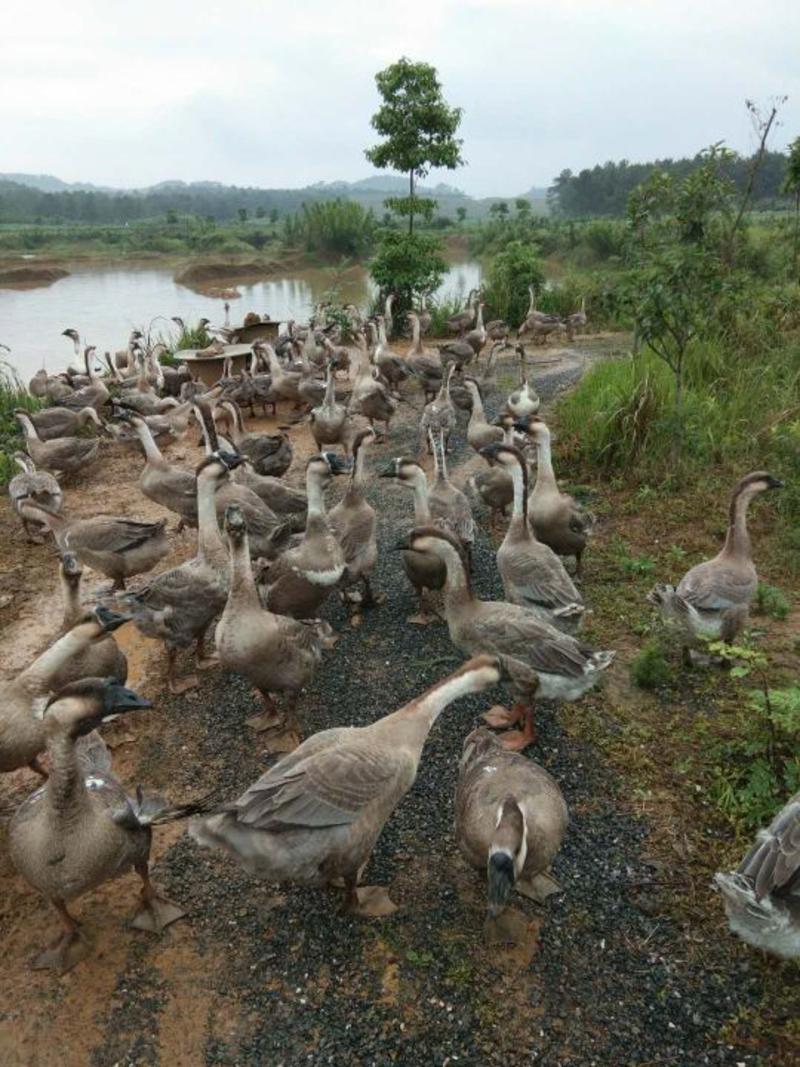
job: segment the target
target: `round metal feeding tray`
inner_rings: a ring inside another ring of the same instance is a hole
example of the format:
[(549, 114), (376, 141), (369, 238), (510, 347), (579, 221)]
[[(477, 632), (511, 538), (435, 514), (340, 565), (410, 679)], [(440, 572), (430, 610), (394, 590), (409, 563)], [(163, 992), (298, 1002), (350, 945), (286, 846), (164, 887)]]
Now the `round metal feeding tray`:
[(175, 360), (187, 364), (194, 378), (198, 378), (207, 386), (213, 386), (223, 375), (225, 359), (231, 359), (233, 373), (239, 373), (244, 369), (248, 358), (252, 350), (252, 344), (225, 345), (223, 351), (218, 354), (208, 355), (199, 354), (203, 350), (193, 349), (180, 350), (174, 353)]

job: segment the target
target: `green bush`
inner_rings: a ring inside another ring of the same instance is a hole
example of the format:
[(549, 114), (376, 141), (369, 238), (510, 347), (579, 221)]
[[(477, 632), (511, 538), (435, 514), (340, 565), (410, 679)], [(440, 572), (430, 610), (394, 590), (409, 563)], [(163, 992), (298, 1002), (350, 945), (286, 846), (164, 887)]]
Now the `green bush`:
[(782, 620), (788, 616), (790, 611), (790, 603), (781, 590), (774, 586), (759, 581), (757, 589), (756, 600), (757, 611), (761, 614), (766, 614), (775, 619)]
[(538, 292), (545, 283), (537, 246), (519, 241), (513, 241), (493, 259), (488, 272), (488, 283), (485, 289), (485, 298), (491, 317), (503, 319), (516, 328), (524, 319), (529, 305), (529, 286), (534, 285)]
[(300, 219), (301, 231), (294, 237), (303, 241), (307, 250), (329, 255), (356, 257), (368, 254), (373, 248), (376, 228), (373, 214), (355, 202), (338, 200), (304, 205)]
[(632, 681), (640, 688), (650, 690), (656, 689), (668, 684), (671, 677), (671, 669), (660, 643), (656, 641), (649, 641), (631, 663), (630, 672)]
[(369, 265), (371, 275), (382, 295), (393, 291), (398, 295), (394, 310), (401, 313), (412, 306), (415, 297), (424, 292), (433, 292), (439, 287), (447, 269), (447, 264), (443, 256), (440, 241), (433, 236), (417, 232), (413, 234), (391, 230), (382, 230), (377, 253)]
[(14, 416), (15, 409), (22, 408), (32, 411), (38, 410), (41, 406), (40, 401), (28, 393), (16, 372), (9, 364), (0, 360), (0, 486), (5, 486), (18, 471), (12, 457), (15, 451), (24, 450), (24, 439), (19, 424)]

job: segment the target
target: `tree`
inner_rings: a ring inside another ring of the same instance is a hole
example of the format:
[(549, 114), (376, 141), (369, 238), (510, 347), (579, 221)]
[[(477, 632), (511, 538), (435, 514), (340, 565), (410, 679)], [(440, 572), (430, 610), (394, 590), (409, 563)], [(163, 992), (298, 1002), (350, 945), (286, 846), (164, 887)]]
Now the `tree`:
[(412, 307), (414, 293), (435, 291), (439, 287), (447, 269), (447, 264), (442, 255), (439, 241), (434, 237), (424, 234), (407, 234), (394, 230), (386, 230), (383, 234), (378, 252), (370, 264), (370, 274), (383, 293), (394, 292), (398, 295), (398, 306), (400, 310)]
[(529, 200), (525, 198), (515, 198), (515, 208), (519, 217), (524, 218), (529, 218), (531, 211), (531, 205)]
[(415, 194), (415, 182), (424, 178), (432, 167), (454, 169), (464, 162), (459, 151), (463, 142), (455, 137), (462, 115), (462, 109), (449, 106), (443, 97), (436, 69), (428, 63), (414, 63), (404, 57), (376, 75), (376, 84), (383, 101), (370, 123), (384, 141), (364, 151), (367, 158), (377, 169), (389, 168), (406, 173), (409, 179), (409, 194), (407, 198), (394, 200), (391, 205), (398, 214), (407, 215), (409, 220), (408, 235), (414, 235), (414, 216), (425, 208)]
[(259, 219), (263, 219), (266, 215), (266, 211), (263, 205), (258, 205), (255, 212), (255, 217)]
[(166, 221), (168, 225), (176, 225), (178, 221), (178, 217), (176, 212), (171, 209), (167, 211)]
[(529, 303), (528, 287), (533, 284), (538, 288), (543, 285), (544, 279), (537, 247), (530, 243), (517, 240), (509, 243), (502, 252), (498, 253), (491, 262), (485, 296), (493, 316), (505, 319), (513, 325), (519, 324), (523, 319)]
[(466, 219), (467, 209), (463, 206), (459, 206), (456, 210), (457, 219), (459, 223), (463, 223)]
[(243, 224), (247, 221), (248, 213), (247, 209), (243, 207), (240, 207), (237, 212), (239, 220)]
[(797, 275), (800, 252), (800, 137), (797, 137), (789, 147), (788, 165), (782, 189), (785, 194), (793, 196), (795, 212), (794, 223), (793, 250), (793, 269)]
[(274, 226), (277, 222), (279, 217), (279, 213), (277, 209), (273, 207), (270, 212), (269, 217), (269, 222)]
[(492, 204), (489, 209), (490, 214), (499, 220), (504, 220), (507, 218), (509, 211), (507, 203), (504, 201), (499, 201)]

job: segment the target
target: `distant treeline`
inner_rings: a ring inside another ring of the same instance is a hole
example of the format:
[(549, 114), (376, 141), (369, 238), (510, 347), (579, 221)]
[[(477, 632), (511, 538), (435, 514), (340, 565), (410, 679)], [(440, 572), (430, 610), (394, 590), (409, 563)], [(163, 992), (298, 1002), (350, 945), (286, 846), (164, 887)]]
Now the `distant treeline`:
[[(657, 160), (649, 163), (631, 163), (626, 160), (608, 162), (574, 174), (568, 169), (561, 172), (548, 191), (548, 201), (552, 213), (571, 218), (624, 215), (630, 192), (657, 170), (663, 171), (680, 180), (700, 164), (701, 156), (693, 158)], [(777, 152), (767, 152), (756, 177), (753, 195), (754, 206), (769, 206), (781, 198), (781, 188), (786, 172), (788, 156)], [(727, 173), (741, 190), (745, 187), (751, 160), (734, 154), (727, 165)]]

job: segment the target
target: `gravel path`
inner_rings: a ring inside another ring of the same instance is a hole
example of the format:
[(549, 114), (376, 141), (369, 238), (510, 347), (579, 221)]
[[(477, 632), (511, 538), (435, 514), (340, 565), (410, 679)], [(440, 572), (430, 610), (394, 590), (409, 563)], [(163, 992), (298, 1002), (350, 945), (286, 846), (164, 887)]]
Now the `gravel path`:
[[(566, 890), (543, 909), (516, 899), (521, 943), (516, 949), (486, 947), (482, 940), (484, 889), (481, 878), (462, 864), (452, 839), (452, 801), (462, 740), (488, 704), (485, 696), (463, 700), (443, 715), (431, 734), (414, 787), (380, 837), (366, 880), (389, 885), (400, 910), (389, 919), (362, 921), (340, 914), (338, 894), (255, 884), (224, 857), (199, 851), (185, 835), (177, 839), (157, 868), (158, 882), (189, 911), (200, 980), (197, 996), (211, 1001), (217, 1024), (194, 1044), (207, 1064), (514, 1064), (725, 1064), (756, 1062), (717, 1043), (716, 1032), (739, 1004), (755, 999), (758, 991), (745, 963), (739, 973), (699, 971), (686, 962), (682, 932), (663, 916), (653, 916), (630, 887), (655, 877), (642, 855), (647, 825), (621, 810), (614, 797), (620, 788), (589, 748), (566, 737), (554, 708), (538, 715), (539, 739), (531, 754), (559, 779), (570, 806), (571, 824), (554, 872)], [(404, 624), (415, 603), (391, 544), (411, 519), (411, 496), (395, 484), (375, 479), (369, 495), (379, 512), (381, 552), (374, 585), (392, 594), (382, 607), (366, 614), (359, 630), (349, 628), (338, 603), (328, 615), (343, 635), (300, 705), (305, 734), (339, 724), (362, 725), (400, 706), (461, 662), (442, 625), (421, 630)], [(232, 798), (263, 771), (267, 760), (244, 720), (256, 710), (250, 688), (234, 676), (211, 673), (196, 699), (164, 701), (165, 741), (152, 760), (173, 768), (174, 796), (214, 784)], [(118, 985), (104, 1044), (93, 1053), (95, 1065), (167, 1062), (159, 1035), (160, 1017), (169, 1010), (170, 992), (154, 962), (152, 941), (135, 941)], [(501, 591), (491, 547), (482, 534), (474, 552), (477, 593), (497, 597)], [(580, 376), (580, 360), (536, 382), (546, 400)], [(390, 455), (413, 450), (413, 418), (393, 433)], [(454, 436), (453, 477), (467, 457), (463, 438)], [(187, 719), (198, 741), (185, 749)]]

